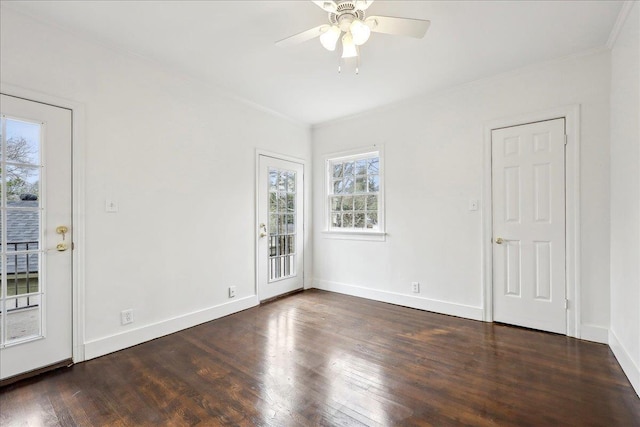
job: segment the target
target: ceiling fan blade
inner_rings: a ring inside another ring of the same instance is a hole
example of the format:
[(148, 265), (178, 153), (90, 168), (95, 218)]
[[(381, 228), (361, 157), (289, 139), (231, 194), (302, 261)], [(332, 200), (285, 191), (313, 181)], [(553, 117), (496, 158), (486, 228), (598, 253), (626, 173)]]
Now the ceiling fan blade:
[(274, 44), (281, 47), (285, 47), (305, 42), (314, 38), (318, 37), (326, 31), (330, 26), (326, 24), (325, 25), (321, 25), (297, 34), (278, 41)]
[(372, 32), (382, 33), (395, 35), (399, 35), (417, 38), (423, 38), (430, 25), (430, 21), (417, 19), (392, 17), (386, 16), (371, 16), (366, 18), (365, 22), (370, 28)]
[(331, 0), (313, 0), (311, 1), (327, 12), (336, 12), (337, 10), (337, 5), (335, 1)]
[(363, 10), (363, 11), (369, 8), (373, 2), (375, 0), (356, 0), (355, 3), (355, 5), (356, 9)]

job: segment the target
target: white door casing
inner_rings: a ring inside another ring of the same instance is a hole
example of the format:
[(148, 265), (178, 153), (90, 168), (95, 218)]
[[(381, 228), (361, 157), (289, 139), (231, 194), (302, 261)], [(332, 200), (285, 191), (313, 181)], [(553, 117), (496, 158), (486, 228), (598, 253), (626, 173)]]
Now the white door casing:
[(566, 314), (565, 227), (565, 119), (557, 119), (493, 130), (491, 137), (492, 146), (493, 246), (493, 320), (537, 329), (566, 334), (567, 330)]
[(303, 208), (304, 204), (304, 169), (303, 164), (268, 155), (258, 154), (257, 222), (256, 226), (257, 244), (257, 291), (259, 300), (262, 301), (303, 288), (304, 256)]
[[(64, 361), (72, 358), (72, 150), (71, 110), (1, 94), (0, 107), (5, 123), (21, 123), (40, 128), (40, 139), (34, 137), (40, 144), (38, 159), (25, 167), (35, 172), (39, 170), (39, 190), (38, 201), (32, 202), (35, 207), (23, 207), (6, 201), (7, 190), (5, 185), (2, 209), (4, 226), (2, 259), (3, 273), (3, 294), (7, 297), (3, 301), (3, 325), (23, 328), (23, 339), (10, 339), (16, 334), (8, 330), (4, 330), (0, 360), (0, 377), (4, 379)], [(17, 301), (7, 294), (9, 273), (13, 267), (17, 274), (16, 262), (6, 264), (10, 257), (16, 259), (14, 252), (9, 254), (7, 242), (15, 224), (8, 221), (7, 212), (10, 217), (20, 210), (33, 214), (39, 211), (39, 230), (34, 231), (39, 237), (36, 251), (26, 252), (26, 246), (18, 246), (24, 249), (23, 258), (38, 259), (38, 292), (31, 291), (33, 308), (7, 311), (18, 303), (22, 306), (25, 297)], [(34, 332), (18, 323), (13, 324), (13, 319), (29, 310), (32, 317), (41, 312), (41, 320), (36, 320)], [(68, 229), (64, 236), (56, 231), (57, 226), (66, 226)], [(57, 250), (58, 243), (66, 244), (66, 250)], [(3, 164), (6, 171), (16, 166)], [(3, 134), (3, 142), (8, 135)]]

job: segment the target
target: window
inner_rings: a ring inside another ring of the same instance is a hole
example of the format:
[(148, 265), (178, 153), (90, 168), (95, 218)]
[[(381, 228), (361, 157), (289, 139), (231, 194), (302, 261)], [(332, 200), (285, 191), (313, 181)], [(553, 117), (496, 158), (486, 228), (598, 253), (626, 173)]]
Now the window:
[(384, 233), (383, 220), (382, 172), (381, 153), (379, 150), (344, 156), (334, 156), (327, 159), (327, 200), (328, 232), (359, 234), (374, 234), (378, 235)]

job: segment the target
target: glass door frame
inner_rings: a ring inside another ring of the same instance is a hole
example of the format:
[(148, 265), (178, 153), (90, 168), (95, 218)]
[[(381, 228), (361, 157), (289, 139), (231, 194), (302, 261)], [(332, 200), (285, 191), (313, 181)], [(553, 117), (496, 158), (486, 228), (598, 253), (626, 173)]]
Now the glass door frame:
[[(256, 212), (254, 229), (255, 231), (255, 295), (257, 296), (258, 302), (270, 299), (275, 297), (266, 297), (263, 289), (261, 293), (261, 281), (271, 284), (277, 283), (281, 280), (270, 281), (268, 275), (268, 266), (265, 278), (261, 278), (260, 266), (261, 258), (261, 233), (265, 231), (261, 224), (267, 222), (259, 220), (264, 213), (260, 211), (265, 207), (260, 205), (261, 178), (260, 174), (261, 168), (261, 157), (266, 157), (281, 161), (295, 163), (301, 166), (301, 173), (298, 179), (302, 178), (302, 182), (297, 185), (297, 194), (302, 194), (301, 207), (300, 212), (296, 212), (297, 216), (297, 221), (300, 221), (301, 231), (299, 236), (301, 251), (299, 255), (300, 265), (300, 270), (295, 274), (300, 280), (300, 288), (293, 290), (295, 291), (306, 288), (304, 269), (308, 263), (307, 256), (304, 249), (307, 241), (309, 231), (306, 226), (309, 209), (309, 198), (305, 195), (310, 191), (307, 172), (308, 168), (308, 162), (303, 159), (264, 150), (256, 149), (256, 171), (255, 200)], [(265, 235), (265, 241), (269, 238)]]
[(9, 83), (5, 81), (0, 81), (0, 94), (20, 98), (30, 101), (62, 108), (71, 111), (71, 150), (72, 160), (72, 223), (73, 227), (72, 256), (72, 356), (74, 364), (107, 353), (100, 351), (95, 351), (85, 348), (85, 301), (84, 297), (85, 269), (85, 199), (85, 185), (86, 179), (85, 162), (86, 108), (83, 103), (71, 99), (63, 98)]

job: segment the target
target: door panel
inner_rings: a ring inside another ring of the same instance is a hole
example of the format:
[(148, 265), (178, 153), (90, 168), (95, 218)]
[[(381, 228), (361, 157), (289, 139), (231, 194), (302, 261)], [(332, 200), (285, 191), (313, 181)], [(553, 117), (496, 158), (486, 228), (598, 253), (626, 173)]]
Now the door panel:
[[(54, 364), (72, 358), (72, 335), (71, 196), (71, 110), (64, 109), (1, 94), (2, 129), (0, 157), (2, 190), (0, 194), (0, 269), (1, 273), (0, 302), (0, 378), (4, 379)], [(57, 231), (58, 225), (67, 227), (64, 234)]]
[(566, 334), (565, 235), (565, 132), (564, 118), (547, 121), (501, 129), (492, 131), (492, 183), (493, 205), (493, 279), (494, 299), (493, 304), (494, 320), (527, 327)]
[(303, 165), (297, 163), (260, 155), (258, 170), (258, 221), (258, 293), (260, 301), (303, 288), (303, 214), (304, 186)]

